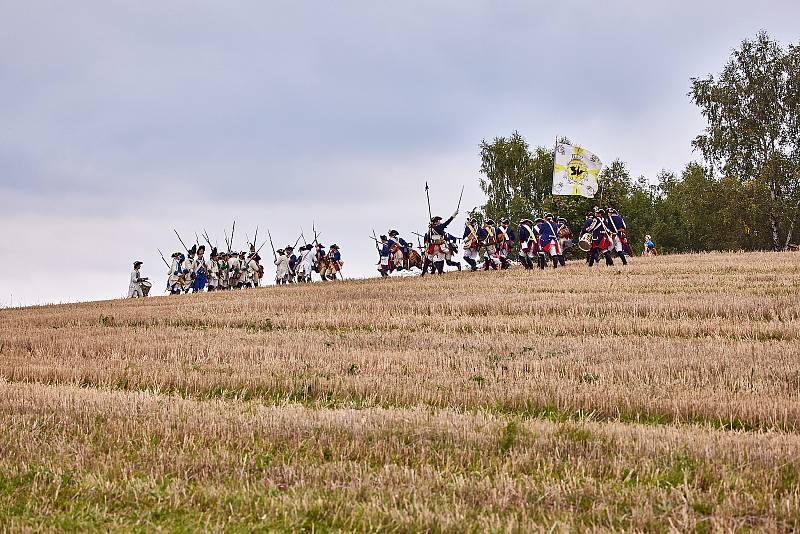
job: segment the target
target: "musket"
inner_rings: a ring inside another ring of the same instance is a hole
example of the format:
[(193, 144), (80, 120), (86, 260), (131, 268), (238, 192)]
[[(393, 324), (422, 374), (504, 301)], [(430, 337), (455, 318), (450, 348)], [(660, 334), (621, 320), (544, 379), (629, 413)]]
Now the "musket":
[(161, 249), (157, 249), (162, 259), (162, 260), (168, 268), (169, 269), (171, 270), (171, 266), (170, 265), (166, 260), (163, 254), (160, 250)]
[(428, 208), (429, 214), (429, 220), (433, 219), (432, 218), (432, 214), (430, 205), (429, 188), (427, 181), (425, 183), (425, 188), (427, 199)]
[(462, 184), (462, 188), (458, 203), (456, 212), (459, 212), (462, 199), (463, 197), (464, 187)]
[(275, 251), (274, 246), (269, 229), (268, 230), (269, 241), (273, 252), (274, 260), (277, 260), (277, 256)]
[(197, 248), (199, 248), (199, 239), (197, 233), (195, 232), (196, 241), (195, 246)]
[(267, 242), (267, 240), (265, 240), (260, 247), (256, 250), (256, 254), (258, 254), (263, 247)]
[(246, 232), (245, 236), (246, 234), (246, 241), (249, 247), (252, 244), (250, 243), (248, 234)]
[(304, 242), (304, 245), (306, 245), (308, 244), (304, 236), (303, 231), (301, 226), (301, 232), (300, 236), (301, 236)]
[(254, 248), (257, 243), (258, 225), (257, 227), (254, 236), (253, 243)]
[(206, 241), (209, 246), (209, 247), (213, 249), (214, 247), (210, 241), (210, 239), (206, 230), (204, 229), (203, 228), (203, 232), (204, 240)]
[(189, 253), (189, 249), (188, 249), (178, 233), (176, 229), (173, 230), (184, 248), (186, 250), (187, 254)]
[(298, 244), (301, 237), (302, 237), (302, 232), (300, 237), (299, 235), (298, 238), (296, 240), (294, 246), (293, 244), (293, 249), (297, 247), (297, 243)]
[(229, 247), (232, 248), (233, 246), (234, 241), (235, 223), (235, 219), (233, 222), (232, 232), (230, 238), (230, 243)]
[(232, 252), (231, 251), (231, 245), (228, 239), (227, 233), (225, 229), (224, 228), (224, 233), (225, 241), (227, 248), (228, 253)]

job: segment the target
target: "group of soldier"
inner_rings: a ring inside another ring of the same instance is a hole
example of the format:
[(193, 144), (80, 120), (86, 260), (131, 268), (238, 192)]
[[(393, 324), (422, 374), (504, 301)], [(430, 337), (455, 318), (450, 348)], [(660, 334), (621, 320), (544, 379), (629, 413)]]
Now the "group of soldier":
[[(417, 267), (423, 276), (428, 273), (444, 273), (445, 264), (462, 270), (461, 263), (452, 259), (458, 254), (458, 240), (462, 241), (464, 260), (471, 271), (507, 269), (516, 264), (530, 270), (537, 267), (543, 271), (551, 264), (553, 269), (566, 265), (566, 252), (574, 246), (573, 234), (565, 218), (546, 213), (541, 217), (521, 219), (515, 229), (508, 218), (502, 218), (498, 224), (489, 217), (480, 224), (475, 216), (467, 219), (462, 237), (458, 238), (446, 230), (457, 215), (457, 211), (450, 218), (432, 217), (419, 252), (415, 250), (413, 243), (403, 238), (395, 229), (375, 240), (380, 258), (377, 271), (385, 278), (394, 271), (409, 271)], [(625, 221), (614, 208), (595, 208), (587, 212), (579, 237), (578, 247), (585, 253), (585, 261), (590, 266), (598, 264), (602, 255), (607, 265), (614, 265), (613, 254), (626, 265), (631, 252), (627, 239)], [(517, 249), (517, 261), (513, 260), (512, 250)]]
[[(202, 245), (194, 245), (185, 252), (173, 252), (169, 267), (166, 290), (170, 294), (252, 288), (259, 286), (264, 276), (264, 269), (261, 256), (252, 244), (248, 252), (220, 252), (214, 246), (206, 259), (206, 247)], [(275, 252), (274, 263), (276, 267), (276, 284), (307, 283), (312, 281), (312, 273), (317, 272), (323, 281), (335, 280), (339, 274), (343, 264), (338, 245), (332, 244), (328, 253), (321, 243), (302, 245), (295, 254), (293, 246), (289, 245)]]
[[(450, 233), (446, 230), (458, 214), (457, 210), (452, 216), (445, 220), (437, 216), (431, 218), (428, 228), (417, 248), (392, 228), (387, 235), (373, 236), (379, 255), (378, 271), (382, 277), (388, 277), (392, 272), (420, 270), (421, 275), (443, 273), (446, 265), (462, 270), (462, 263), (456, 260), (460, 240), (463, 247), (463, 259), (470, 270), (504, 270), (516, 265), (529, 269), (566, 266), (566, 252), (575, 246), (572, 232), (565, 218), (546, 213), (541, 217), (520, 219), (515, 229), (508, 218), (501, 218), (498, 225), (491, 217), (480, 223), (476, 217), (468, 216), (461, 238)], [(196, 244), (182, 252), (172, 253), (168, 274), (166, 291), (171, 294), (259, 287), (265, 271), (258, 251), (252, 243), (249, 252), (220, 252), (209, 243), (211, 251), (206, 259), (206, 246)], [(616, 255), (625, 266), (632, 252), (627, 239), (625, 221), (615, 209), (596, 207), (586, 213), (577, 244), (590, 267), (605, 260), (606, 265), (613, 265)], [(312, 282), (312, 273), (317, 273), (323, 281), (335, 280), (340, 277), (343, 263), (338, 245), (332, 244), (327, 252), (315, 237), (314, 242), (299, 247), (288, 245), (274, 252), (277, 285)], [(146, 296), (150, 287), (149, 281), (138, 274), (142, 262), (136, 261), (131, 277), (129, 296)], [(644, 246), (655, 250), (650, 240)], [(517, 260), (513, 259), (512, 251), (517, 251)]]

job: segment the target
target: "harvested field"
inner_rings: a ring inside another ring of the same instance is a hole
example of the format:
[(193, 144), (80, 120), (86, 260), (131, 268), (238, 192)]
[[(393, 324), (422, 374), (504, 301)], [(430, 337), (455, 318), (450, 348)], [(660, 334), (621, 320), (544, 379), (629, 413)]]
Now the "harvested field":
[(800, 254), (749, 253), (670, 256), (634, 260), (628, 268), (586, 268), (581, 262), (547, 272), (453, 273), (441, 277), (354, 281), (210, 294), (0, 310), (0, 526), (7, 530), (267, 530), (522, 531), (558, 529), (677, 530), (793, 530), (800, 525)]

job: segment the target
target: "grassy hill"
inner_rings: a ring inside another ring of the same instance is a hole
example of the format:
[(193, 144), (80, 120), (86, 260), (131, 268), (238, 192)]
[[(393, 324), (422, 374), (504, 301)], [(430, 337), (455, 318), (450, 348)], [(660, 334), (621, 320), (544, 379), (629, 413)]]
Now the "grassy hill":
[(580, 262), (547, 272), (454, 273), (439, 277), (352, 281), (210, 294), (99, 302), (0, 311), (0, 523), (3, 529), (144, 530), (397, 530), (464, 531), (599, 528), (664, 530), (789, 529), (800, 527), (800, 254), (711, 254), (635, 259), (628, 268), (587, 268)]

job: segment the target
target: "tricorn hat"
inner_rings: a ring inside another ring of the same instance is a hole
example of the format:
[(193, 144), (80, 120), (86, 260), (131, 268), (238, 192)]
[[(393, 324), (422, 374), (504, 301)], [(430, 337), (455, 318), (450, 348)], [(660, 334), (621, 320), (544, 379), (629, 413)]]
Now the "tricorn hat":
[(534, 222), (527, 218), (522, 218), (520, 222), (522, 224), (527, 223), (531, 224)]
[(490, 219), (486, 219), (484, 223), (486, 225), (493, 225), (496, 223), (493, 220), (493, 219), (488, 218)]
[(337, 244), (332, 244), (329, 248), (333, 249), (337, 249), (338, 250), (339, 248)]
[(501, 218), (501, 223), (504, 224), (510, 224), (510, 220), (507, 218), (503, 218), (502, 220)]
[(194, 255), (195, 254), (197, 249), (195, 244), (188, 250), (188, 254), (190, 255)]
[(135, 261), (133, 264), (134, 268), (136, 268), (144, 263), (140, 261)]
[(442, 217), (438, 216), (433, 216), (431, 219), (431, 221), (432, 223), (443, 220), (442, 219)]
[(393, 236), (399, 235), (399, 232), (396, 230), (393, 229), (389, 231), (388, 235)]

